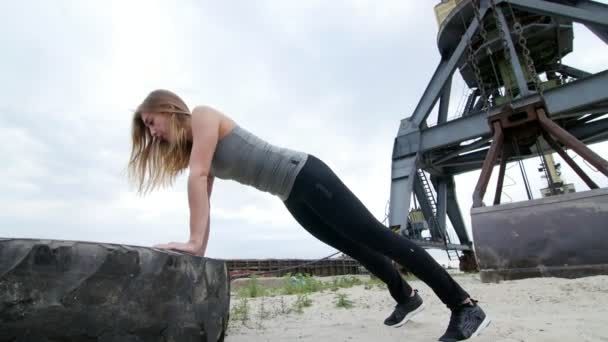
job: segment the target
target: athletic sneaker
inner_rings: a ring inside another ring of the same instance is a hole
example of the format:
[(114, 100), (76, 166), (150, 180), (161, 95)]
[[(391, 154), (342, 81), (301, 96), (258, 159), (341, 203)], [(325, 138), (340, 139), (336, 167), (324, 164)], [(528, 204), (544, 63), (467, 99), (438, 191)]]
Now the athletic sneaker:
[(477, 301), (471, 300), (472, 304), (461, 304), (458, 308), (453, 309), (448, 327), (444, 335), (439, 338), (439, 341), (448, 342), (465, 340), (471, 337), (476, 336), (486, 327), (490, 324), (490, 319), (477, 304)]
[(393, 312), (384, 322), (384, 324), (393, 327), (400, 327), (418, 313), (423, 310), (424, 307), (422, 299), (418, 294), (418, 290), (414, 290), (415, 292), (414, 296), (408, 298), (406, 302), (402, 304), (397, 304)]

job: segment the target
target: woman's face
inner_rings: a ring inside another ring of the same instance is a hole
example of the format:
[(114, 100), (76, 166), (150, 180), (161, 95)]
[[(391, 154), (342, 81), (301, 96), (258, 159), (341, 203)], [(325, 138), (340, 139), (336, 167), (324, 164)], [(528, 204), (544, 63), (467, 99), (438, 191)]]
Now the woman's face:
[(160, 139), (164, 141), (169, 141), (170, 136), (169, 123), (169, 115), (161, 113), (149, 112), (144, 112), (141, 114), (141, 118), (144, 124), (149, 130), (151, 135), (155, 138)]

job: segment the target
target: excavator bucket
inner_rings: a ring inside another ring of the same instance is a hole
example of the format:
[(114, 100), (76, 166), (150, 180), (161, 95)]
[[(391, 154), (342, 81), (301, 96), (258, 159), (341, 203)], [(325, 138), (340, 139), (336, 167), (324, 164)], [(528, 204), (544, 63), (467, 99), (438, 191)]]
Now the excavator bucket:
[(474, 245), (479, 265), (482, 282), (494, 282), (505, 280), (550, 276), (571, 278), (602, 274), (608, 274), (608, 189), (604, 188), (582, 192), (565, 194), (522, 202), (475, 208), (471, 212)]

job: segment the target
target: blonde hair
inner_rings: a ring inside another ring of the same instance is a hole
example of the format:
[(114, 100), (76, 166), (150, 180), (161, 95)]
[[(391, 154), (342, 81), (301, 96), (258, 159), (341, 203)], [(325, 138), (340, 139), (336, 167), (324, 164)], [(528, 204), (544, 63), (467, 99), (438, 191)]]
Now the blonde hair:
[[(132, 146), (130, 159), (128, 165), (129, 180), (136, 185), (138, 194), (145, 194), (158, 187), (171, 185), (175, 179), (188, 165), (192, 144), (187, 139), (187, 130), (191, 113), (184, 101), (177, 95), (167, 90), (160, 89), (152, 91), (136, 109), (132, 119)], [(162, 113), (169, 116), (169, 135), (173, 138), (168, 141), (153, 138), (150, 132), (146, 127), (141, 117), (144, 112)]]

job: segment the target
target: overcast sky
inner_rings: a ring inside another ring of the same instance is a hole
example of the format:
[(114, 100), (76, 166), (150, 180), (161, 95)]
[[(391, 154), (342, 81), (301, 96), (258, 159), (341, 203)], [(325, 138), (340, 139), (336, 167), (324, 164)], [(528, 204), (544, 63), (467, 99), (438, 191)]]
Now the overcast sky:
[[(434, 1), (385, 1), (363, 0), (341, 1), (5, 1), (0, 4), (0, 76), (0, 154), (4, 165), (0, 170), (0, 237), (19, 237), (81, 240), (142, 245), (187, 240), (189, 217), (185, 175), (177, 179), (174, 186), (141, 199), (126, 181), (126, 165), (129, 156), (131, 112), (152, 89), (167, 88), (181, 95), (191, 108), (204, 103), (225, 112), (245, 128), (276, 145), (312, 153), (327, 162), (378, 218), (383, 221), (389, 194), (392, 145), (401, 119), (411, 115), (440, 58), (436, 44), (437, 28), (433, 11)], [(294, 221), (278, 198), (231, 181), (216, 180), (211, 205), (211, 234), (207, 256), (219, 258), (320, 258), (335, 250), (314, 239)], [(582, 26), (575, 26), (575, 51), (563, 62), (591, 72), (605, 70), (608, 65), (608, 48)], [(472, 192), (478, 172), (456, 177), (459, 202), (468, 225)], [(514, 201), (525, 198), (518, 168), (509, 168), (505, 191)], [(455, 116), (467, 90), (459, 78), (454, 80), (450, 116)], [(544, 184), (535, 168), (538, 158), (526, 163), (536, 198)], [(570, 170), (565, 168), (563, 176), (580, 190), (587, 189)], [(601, 186), (608, 186), (607, 179), (582, 165)], [(607, 158), (608, 145), (599, 143), (592, 148)]]

